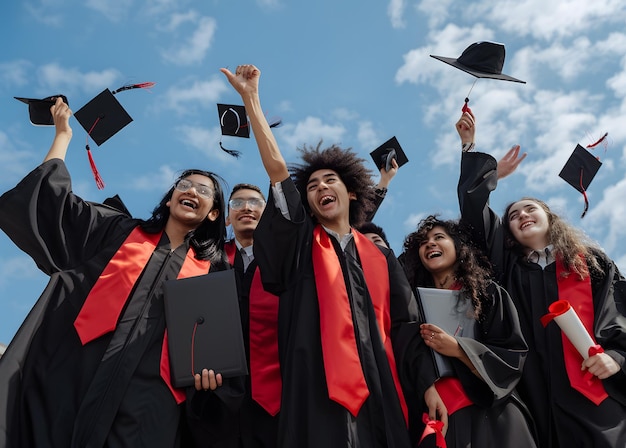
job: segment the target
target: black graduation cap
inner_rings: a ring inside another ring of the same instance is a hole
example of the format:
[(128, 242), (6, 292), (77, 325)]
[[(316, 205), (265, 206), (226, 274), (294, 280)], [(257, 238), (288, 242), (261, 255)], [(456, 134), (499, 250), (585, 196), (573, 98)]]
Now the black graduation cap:
[(585, 205), (581, 218), (585, 216), (589, 206), (586, 191), (602, 164), (599, 159), (578, 143), (576, 147), (559, 174), (560, 177), (584, 195)]
[[(475, 42), (468, 46), (459, 57), (455, 58), (432, 55), (430, 56), (476, 77), (477, 78), (487, 78), (522, 83), (526, 82), (502, 73), (502, 69), (505, 61), (505, 47), (503, 44), (489, 41)], [(463, 108), (463, 112), (467, 111), (469, 100), (469, 93), (465, 99), (465, 104)]]
[(377, 168), (381, 169), (384, 165), (386, 171), (389, 171), (392, 167), (392, 161), (395, 157), (399, 168), (408, 162), (408, 159), (396, 137), (394, 136), (374, 150), (370, 154)]
[(61, 97), (64, 102), (69, 105), (67, 98), (63, 95), (54, 95), (42, 99), (38, 99), (18, 97), (13, 97), (16, 99), (24, 103), (28, 104), (30, 122), (34, 125), (45, 126), (50, 126), (54, 125), (53, 117), (50, 111), (51, 106), (55, 104), (56, 98)]
[[(231, 136), (245, 138), (249, 138), (250, 134), (250, 127), (249, 129), (247, 114), (244, 106), (239, 105), (221, 104), (217, 104), (218, 114), (222, 136)], [(220, 138), (219, 144), (222, 150), (237, 158), (242, 154), (239, 151), (228, 149), (223, 146)]]
[(121, 91), (140, 88), (147, 89), (155, 85), (154, 81), (135, 84), (127, 84), (113, 91), (105, 89), (99, 94), (73, 114), (76, 119), (88, 134), (86, 148), (91, 166), (99, 190), (105, 187), (96, 167), (91, 152), (88, 141), (89, 137), (99, 146), (116, 134), (126, 126), (133, 121), (133, 120), (114, 95)]
[(200, 373), (204, 368), (211, 369), (227, 378), (248, 374), (240, 314), (236, 280), (234, 270), (228, 269), (194, 277), (165, 281), (164, 286), (164, 298), (165, 316), (168, 332), (168, 340), (172, 381), (174, 387), (184, 387), (193, 386), (195, 373)]
[(93, 140), (99, 146), (133, 121), (133, 120), (109, 89), (105, 89), (99, 94), (80, 109), (74, 113), (75, 117), (88, 134)]

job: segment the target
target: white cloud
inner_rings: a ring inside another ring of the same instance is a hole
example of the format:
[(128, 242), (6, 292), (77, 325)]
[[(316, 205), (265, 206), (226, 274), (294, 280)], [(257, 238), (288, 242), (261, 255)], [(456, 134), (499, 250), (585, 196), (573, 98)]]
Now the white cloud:
[[(188, 126), (180, 126), (176, 127), (176, 131), (179, 135), (179, 139), (191, 147), (199, 151), (210, 159), (216, 160), (227, 163), (235, 163), (237, 159), (223, 151), (220, 147), (219, 143), (221, 138), (221, 132), (219, 126), (210, 129)], [(230, 150), (239, 150), (234, 138), (227, 137), (227, 141), (222, 141), (223, 146)]]
[(626, 11), (622, 0), (564, 0), (560, 1), (528, 0), (522, 2), (515, 0), (502, 0), (497, 2), (483, 2), (475, 4), (468, 12), (468, 19), (487, 20), (494, 25), (508, 33), (522, 37), (530, 36), (545, 41), (575, 36), (586, 33), (592, 28), (603, 27), (610, 23), (622, 24), (626, 18)]
[(85, 4), (89, 8), (90, 8), (114, 22), (118, 22), (129, 16), (131, 11), (134, 9), (134, 0), (117, 0), (113, 1), (107, 0), (87, 0)]
[(165, 107), (175, 110), (181, 114), (193, 114), (196, 108), (213, 107), (222, 94), (230, 90), (225, 81), (220, 77), (216, 75), (207, 81), (193, 80), (186, 80), (175, 86), (168, 89), (164, 96), (164, 101)]
[(168, 16), (169, 22), (163, 26), (158, 26), (157, 29), (163, 31), (172, 32), (176, 30), (182, 25), (189, 22), (193, 23), (197, 21), (198, 15), (195, 11), (191, 10), (184, 13), (175, 13)]
[(21, 4), (34, 20), (41, 24), (57, 28), (63, 26), (63, 16), (56, 11), (54, 13), (55, 6), (51, 0), (43, 0), (36, 4), (33, 2), (23, 2)]
[(321, 119), (309, 116), (296, 124), (286, 124), (277, 129), (276, 135), (285, 143), (281, 147), (281, 151), (285, 154), (305, 145), (316, 146), (320, 140), (324, 141), (324, 146), (335, 144), (341, 144), (342, 138), (346, 131), (345, 127), (341, 125), (330, 125), (323, 123)]
[(79, 90), (90, 93), (96, 90), (107, 88), (113, 88), (117, 79), (122, 76), (116, 69), (107, 69), (99, 72), (95, 71), (83, 72), (76, 68), (67, 68), (55, 63), (51, 63), (42, 66), (37, 72), (38, 80), (42, 87), (47, 90), (59, 90), (63, 92), (75, 92)]
[(404, 28), (406, 24), (403, 17), (406, 5), (405, 4), (405, 0), (390, 0), (387, 9), (387, 13), (390, 19), (393, 28)]
[(131, 186), (133, 189), (141, 191), (154, 191), (159, 185), (163, 187), (160, 189), (164, 192), (170, 188), (177, 176), (177, 172), (168, 165), (161, 165), (157, 172), (138, 176), (133, 176), (133, 180)]
[(427, 15), (429, 19), (429, 26), (432, 27), (438, 26), (448, 20), (452, 7), (452, 0), (422, 0), (417, 6), (417, 10)]
[(32, 69), (32, 63), (25, 60), (17, 60), (13, 61), (0, 63), (0, 81), (4, 87), (21, 86), (26, 85), (29, 81), (29, 75)]
[(12, 182), (22, 177), (31, 169), (36, 159), (33, 153), (18, 149), (8, 135), (2, 131), (0, 131), (0, 167), (2, 167), (2, 182)]
[[(217, 27), (217, 23), (215, 19), (211, 17), (199, 17), (194, 20), (196, 27), (192, 34), (188, 37), (186, 41), (170, 48), (162, 53), (163, 56), (166, 60), (179, 65), (188, 65), (202, 62), (211, 45)], [(188, 16), (183, 18), (185, 21), (189, 20)]]
[(373, 126), (372, 122), (368, 121), (363, 121), (358, 123), (357, 138), (360, 144), (368, 153), (372, 151), (384, 142), (382, 141), (379, 142), (379, 138)]

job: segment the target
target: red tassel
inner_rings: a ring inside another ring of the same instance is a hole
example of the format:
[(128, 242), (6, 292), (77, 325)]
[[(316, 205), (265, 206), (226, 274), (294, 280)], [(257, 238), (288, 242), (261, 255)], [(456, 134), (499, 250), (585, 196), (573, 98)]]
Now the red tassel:
[(471, 110), (468, 105), (469, 101), (469, 98), (465, 98), (465, 102), (463, 107), (462, 110), (463, 113), (467, 112), (471, 113)]
[(112, 92), (114, 94), (118, 93), (122, 91), (139, 88), (146, 89), (152, 88), (156, 83), (154, 82), (144, 82), (142, 83), (132, 84), (128, 84), (121, 87)]
[(580, 174), (580, 188), (581, 188), (584, 199), (584, 203), (585, 203), (583, 212), (581, 215), (581, 220), (585, 216), (588, 210), (589, 206), (588, 196), (587, 195), (583, 185), (583, 175), (584, 171), (581, 167)]
[(105, 185), (99, 173), (92, 155), (89, 145), (87, 143), (86, 148), (90, 164), (95, 180), (98, 189), (102, 190), (103, 189)]
[(586, 148), (593, 148), (600, 144), (601, 143), (607, 138), (608, 134), (608, 132), (606, 132), (603, 136), (594, 143), (587, 145)]

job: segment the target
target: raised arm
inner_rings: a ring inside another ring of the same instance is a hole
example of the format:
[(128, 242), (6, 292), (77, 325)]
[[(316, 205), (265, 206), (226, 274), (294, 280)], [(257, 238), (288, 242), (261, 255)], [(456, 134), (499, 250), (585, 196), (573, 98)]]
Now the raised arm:
[(260, 70), (253, 65), (239, 65), (234, 74), (225, 68), (219, 69), (227, 78), (230, 83), (241, 96), (247, 113), (249, 117), (254, 136), (256, 140), (260, 155), (264, 166), (272, 184), (283, 181), (289, 177), (287, 166), (267, 121), (264, 115), (261, 107), (258, 89), (260, 74)]
[(44, 162), (54, 158), (64, 160), (66, 155), (67, 150), (72, 137), (72, 130), (69, 124), (69, 119), (72, 114), (72, 112), (68, 105), (64, 102), (61, 97), (58, 97), (55, 103), (50, 110), (52, 114), (55, 126), (55, 136), (52, 144), (48, 152), (43, 161)]

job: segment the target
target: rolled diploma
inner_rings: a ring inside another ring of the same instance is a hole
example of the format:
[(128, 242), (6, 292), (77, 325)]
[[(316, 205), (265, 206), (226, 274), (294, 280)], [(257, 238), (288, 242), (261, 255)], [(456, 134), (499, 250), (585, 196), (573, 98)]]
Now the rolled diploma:
[(567, 302), (567, 311), (564, 312), (554, 317), (554, 320), (584, 359), (589, 358), (589, 348), (596, 345), (573, 308)]

